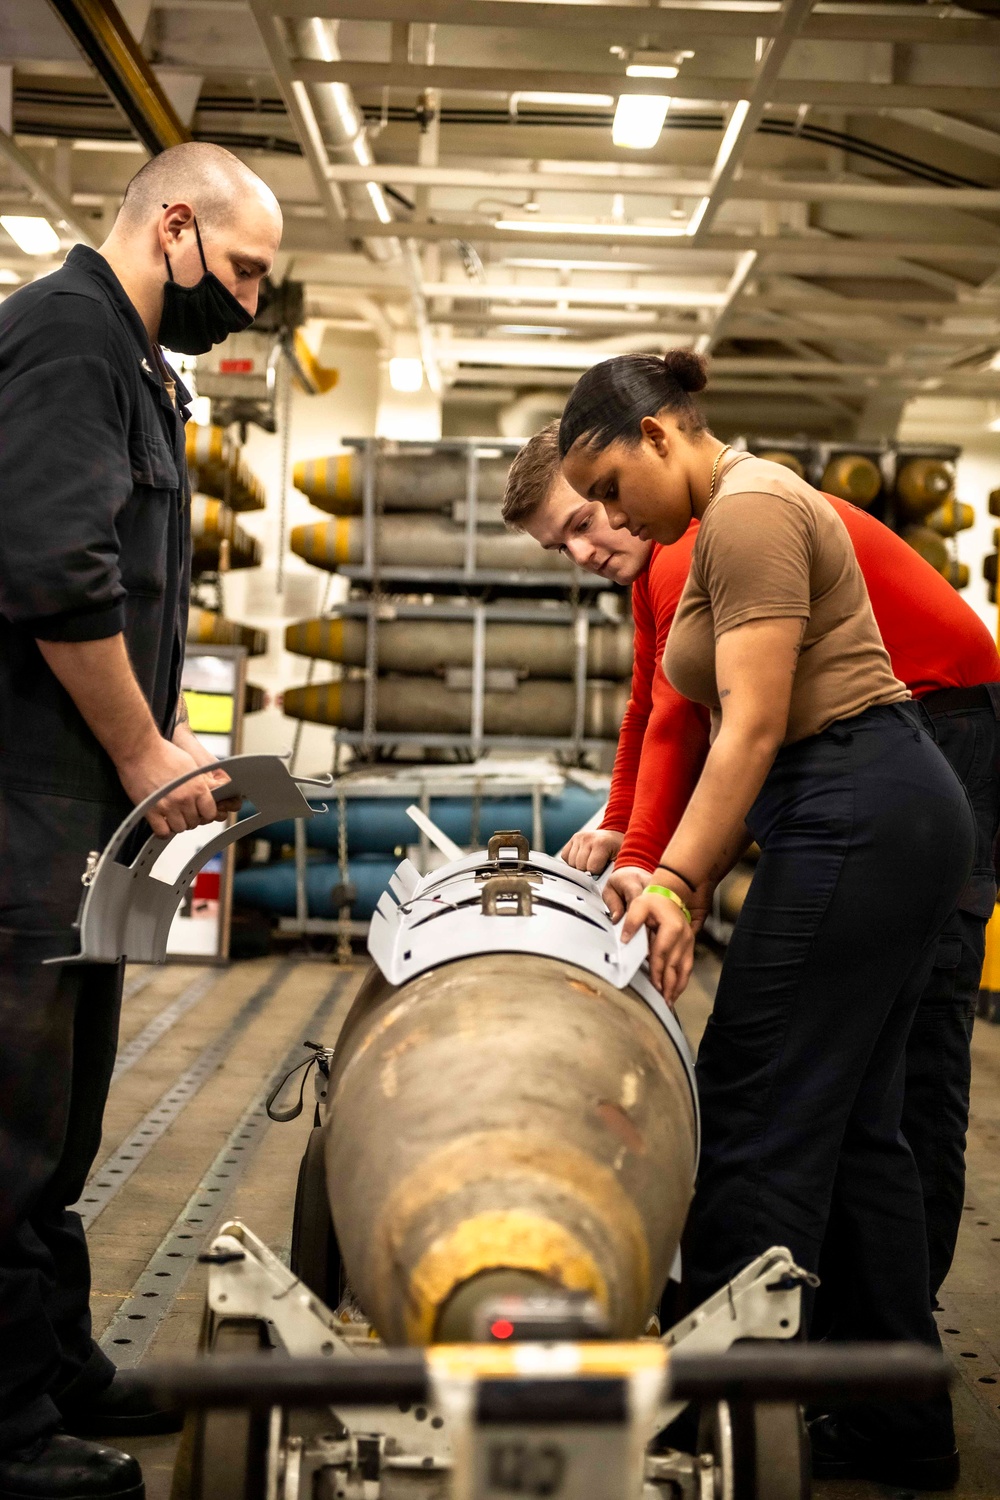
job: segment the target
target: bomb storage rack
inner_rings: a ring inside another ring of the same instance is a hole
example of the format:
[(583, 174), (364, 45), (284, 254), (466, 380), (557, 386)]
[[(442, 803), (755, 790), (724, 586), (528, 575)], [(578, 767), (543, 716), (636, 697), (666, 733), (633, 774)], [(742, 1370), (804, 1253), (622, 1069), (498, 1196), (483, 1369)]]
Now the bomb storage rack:
[[(555, 766), (528, 762), (522, 771), (509, 766), (450, 768), (442, 766), (369, 772), (360, 769), (338, 777), (323, 800), (337, 822), (337, 872), (340, 882), (331, 895), (335, 907), (338, 888), (345, 896), (339, 917), (316, 916), (310, 912), (308, 880), (310, 823), (299, 818), (294, 825), (295, 914), (278, 916), (277, 931), (284, 937), (336, 937), (343, 946), (353, 938), (367, 939), (369, 919), (350, 916), (356, 895), (352, 887), (351, 862), (357, 851), (351, 848), (350, 804), (412, 802), (430, 819), (439, 818), (442, 801), (468, 801), (469, 809), (468, 840), (460, 830), (454, 830), (472, 848), (483, 846), (495, 830), (496, 805), (514, 801), (530, 806), (530, 847), (541, 851), (563, 841), (571, 823), (599, 808), (607, 793), (607, 779), (584, 772), (561, 773)], [(440, 858), (423, 829), (411, 828), (410, 856), (421, 875), (436, 867)], [(589, 796), (590, 801), (575, 819), (559, 803), (568, 793), (582, 801)], [(554, 838), (551, 805), (545, 800), (554, 798), (557, 811)], [(503, 813), (507, 821), (524, 815)], [(396, 854), (387, 862), (394, 868)]]
[(958, 561), (956, 535), (974, 525), (974, 507), (955, 498), (956, 464), (962, 450), (955, 445), (844, 440), (839, 443), (817, 443), (799, 438), (786, 439), (759, 436), (734, 440), (734, 448), (744, 447), (757, 456), (781, 463), (816, 487), (860, 507), (892, 528), (957, 590), (967, 587), (970, 577), (968, 565)]
[[(334, 726), (335, 747), (347, 746), (361, 758), (374, 759), (401, 749), (446, 751), (474, 759), (487, 750), (549, 751), (575, 763), (614, 744), (627, 695), (620, 682), (596, 679), (590, 667), (594, 631), (616, 628), (620, 603), (607, 580), (579, 571), (558, 554), (544, 554), (533, 540), (504, 531), (499, 509), (506, 471), (520, 445), (516, 441), (449, 440), (428, 444), (363, 438), (345, 441), (346, 453), (295, 466), (295, 485), (335, 520), (294, 529), (291, 548), (308, 561), (341, 574), (351, 586), (351, 597), (328, 618), (365, 622), (363, 676), (330, 684), (286, 691), (285, 713)], [(551, 719), (550, 727), (500, 732), (495, 721), (509, 708), (512, 718), (529, 719), (545, 678), (523, 683), (513, 669), (491, 667), (487, 655), (491, 629), (508, 625), (563, 628), (573, 639), (573, 668), (550, 687), (538, 717)], [(472, 625), (472, 656), (460, 665), (446, 665), (433, 679), (386, 675), (380, 640), (387, 622), (426, 621)], [(407, 693), (412, 701), (419, 681), (427, 685), (423, 724), (385, 723)], [(316, 655), (301, 638), (302, 626), (290, 626), (285, 639), (289, 650)]]
[[(194, 646), (244, 647), (249, 657), (265, 655), (268, 648), (267, 632), (226, 619), (224, 609), (224, 577), (231, 570), (261, 565), (261, 545), (238, 524), (238, 514), (264, 509), (266, 501), (263, 485), (247, 466), (238, 443), (220, 425), (202, 426), (189, 422), (186, 432), (186, 451), (192, 489), (192, 558), (193, 594), (186, 639)], [(264, 707), (264, 692), (248, 683), (245, 690), (245, 712), (252, 712)]]

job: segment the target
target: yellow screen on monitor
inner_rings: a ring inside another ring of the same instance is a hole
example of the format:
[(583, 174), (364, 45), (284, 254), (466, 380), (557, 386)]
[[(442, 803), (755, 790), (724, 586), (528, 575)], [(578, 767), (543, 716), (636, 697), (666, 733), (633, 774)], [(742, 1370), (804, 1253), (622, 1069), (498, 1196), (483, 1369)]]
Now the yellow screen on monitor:
[(234, 699), (230, 694), (216, 694), (187, 690), (184, 695), (191, 729), (196, 733), (213, 733), (226, 734), (231, 733), (233, 727)]

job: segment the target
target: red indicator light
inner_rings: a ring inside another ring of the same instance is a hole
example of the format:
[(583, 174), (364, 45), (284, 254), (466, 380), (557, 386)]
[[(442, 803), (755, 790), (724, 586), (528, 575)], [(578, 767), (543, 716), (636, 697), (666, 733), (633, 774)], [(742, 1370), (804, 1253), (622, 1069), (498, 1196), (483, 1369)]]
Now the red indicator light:
[(513, 1323), (506, 1319), (501, 1318), (493, 1322), (490, 1330), (493, 1337), (499, 1340), (505, 1340), (510, 1338), (515, 1331)]

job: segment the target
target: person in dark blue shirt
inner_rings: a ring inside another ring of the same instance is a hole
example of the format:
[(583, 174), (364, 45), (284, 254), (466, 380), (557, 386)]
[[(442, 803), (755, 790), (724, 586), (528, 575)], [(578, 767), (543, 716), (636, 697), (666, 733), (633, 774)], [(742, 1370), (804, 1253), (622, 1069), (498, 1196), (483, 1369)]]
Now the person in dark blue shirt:
[[(0, 1494), (141, 1497), (142, 1475), (134, 1459), (86, 1438), (169, 1428), (176, 1416), (131, 1405), (115, 1391), (113, 1365), (91, 1338), (88, 1250), (79, 1218), (73, 1211), (96, 1155), (116, 1047), (123, 966), (44, 964), (70, 954), (88, 854), (103, 847), (130, 807), (182, 774), (213, 760), (189, 730), (180, 689), (190, 581), (190, 500), (183, 439), (189, 395), (164, 360), (161, 347), (196, 355), (250, 323), (281, 236), (281, 213), (270, 189), (235, 157), (214, 145), (188, 143), (153, 158), (132, 180), (110, 237), (99, 251), (75, 246), (60, 270), (14, 293), (0, 305)], [(147, 821), (162, 836), (219, 818), (207, 774), (157, 802)]]

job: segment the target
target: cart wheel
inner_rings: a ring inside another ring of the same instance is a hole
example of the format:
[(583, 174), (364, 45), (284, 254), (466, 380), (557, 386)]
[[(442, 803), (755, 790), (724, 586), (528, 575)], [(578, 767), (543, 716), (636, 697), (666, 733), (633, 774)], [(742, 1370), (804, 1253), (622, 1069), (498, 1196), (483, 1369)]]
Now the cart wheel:
[(311, 1131), (299, 1170), (295, 1198), (289, 1268), (334, 1312), (342, 1298), (342, 1272), (340, 1252), (330, 1212), (326, 1183), (324, 1153), (324, 1131), (317, 1126)]
[(796, 1403), (720, 1403), (703, 1411), (698, 1451), (711, 1451), (715, 1465), (714, 1500), (810, 1500), (812, 1493), (810, 1447), (801, 1408)]
[[(175, 1463), (170, 1500), (265, 1500), (267, 1488), (268, 1451), (271, 1422), (268, 1414), (235, 1409), (191, 1412), (186, 1418)], [(209, 1313), (203, 1325), (202, 1348), (215, 1354), (254, 1356), (270, 1348), (266, 1323), (258, 1318), (214, 1320)]]

